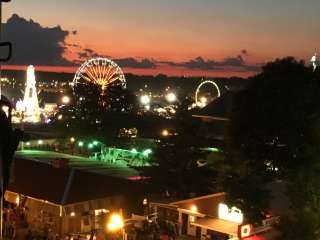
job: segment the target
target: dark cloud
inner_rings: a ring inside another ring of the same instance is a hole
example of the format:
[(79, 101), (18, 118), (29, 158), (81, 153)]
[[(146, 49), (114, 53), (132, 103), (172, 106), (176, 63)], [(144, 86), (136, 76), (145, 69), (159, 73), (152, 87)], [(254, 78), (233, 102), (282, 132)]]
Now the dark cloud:
[(244, 60), (240, 55), (236, 57), (230, 57), (226, 58), (222, 61), (208, 60), (206, 60), (201, 57), (200, 56), (194, 59), (188, 60), (190, 61), (180, 63), (172, 62), (160, 62), (167, 64), (171, 66), (185, 67), (191, 69), (211, 70), (213, 70), (229, 66), (243, 66), (244, 64)]
[(188, 61), (186, 62), (182, 62), (180, 63), (168, 61), (164, 62), (159, 62), (165, 64), (166, 64), (173, 67), (185, 67), (191, 69), (199, 69), (206, 70), (215, 68), (216, 62), (211, 60), (206, 61), (201, 57), (200, 56), (196, 58)]
[[(152, 60), (144, 58), (145, 59), (139, 60), (135, 58), (129, 57), (127, 58), (114, 59), (114, 61), (122, 67), (141, 68), (147, 69), (156, 68), (156, 63)], [(77, 53), (79, 59), (75, 60), (73, 63), (78, 64), (89, 59), (94, 58), (101, 57), (112, 58), (112, 57), (104, 55), (99, 54), (94, 50), (89, 48), (85, 48), (81, 50), (81, 51)]]
[(253, 72), (257, 72), (261, 71), (261, 65), (247, 65), (246, 67), (245, 65), (245, 70), (248, 71)]
[(12, 42), (13, 46), (13, 56), (9, 63), (14, 64), (24, 64), (47, 65), (68, 65), (71, 63), (62, 56), (67, 47), (65, 41), (66, 37), (70, 34), (69, 31), (62, 30), (60, 26), (52, 27), (53, 28), (44, 27), (32, 20), (27, 21), (26, 19), (20, 17), (15, 13), (7, 22), (3, 24), (3, 35), (5, 39)]
[(103, 57), (103, 56), (99, 54), (95, 51), (92, 49), (86, 48), (81, 51), (77, 53), (79, 58), (79, 60), (85, 60), (98, 57)]
[(226, 66), (230, 66), (239, 67), (244, 66), (245, 63), (243, 57), (239, 55), (240, 56), (234, 57), (228, 57), (223, 60), (224, 61), (218, 62), (217, 61), (217, 66), (222, 66), (222, 67)]
[(160, 63), (165, 64), (174, 67), (184, 67), (190, 69), (209, 70), (219, 70), (236, 69), (240, 71), (258, 71), (260, 67), (256, 66), (247, 65), (244, 59), (241, 55), (239, 55), (235, 57), (228, 57), (224, 59), (221, 61), (217, 61), (210, 59), (206, 60), (200, 56), (194, 59), (184, 62), (171, 62), (173, 61), (159, 62)]
[(147, 59), (138, 60), (134, 58), (123, 58), (121, 59), (115, 59), (115, 63), (116, 61), (118, 65), (122, 67), (140, 68), (149, 69), (156, 68), (156, 64), (153, 60)]

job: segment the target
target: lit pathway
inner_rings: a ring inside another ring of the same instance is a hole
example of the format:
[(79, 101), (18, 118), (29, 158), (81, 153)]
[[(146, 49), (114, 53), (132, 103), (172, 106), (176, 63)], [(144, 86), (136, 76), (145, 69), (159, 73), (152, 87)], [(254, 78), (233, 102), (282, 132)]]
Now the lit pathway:
[(69, 159), (69, 166), (79, 170), (86, 171), (103, 175), (118, 177), (125, 178), (139, 176), (139, 173), (134, 169), (126, 166), (122, 164), (110, 164), (98, 161), (92, 160), (86, 157), (77, 156), (68, 154), (61, 153), (48, 151), (32, 150), (26, 150), (22, 151), (17, 151), (16, 154), (17, 157), (35, 161), (48, 164), (51, 164), (51, 161), (55, 159)]

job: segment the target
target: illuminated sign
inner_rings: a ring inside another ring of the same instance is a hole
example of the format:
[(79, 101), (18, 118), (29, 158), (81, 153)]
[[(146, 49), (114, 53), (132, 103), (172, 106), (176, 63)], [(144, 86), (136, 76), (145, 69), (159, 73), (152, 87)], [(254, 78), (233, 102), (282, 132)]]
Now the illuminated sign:
[(243, 221), (243, 215), (241, 210), (235, 207), (230, 208), (225, 204), (220, 203), (219, 205), (218, 214), (219, 219), (220, 219), (224, 220), (241, 224)]
[(245, 224), (247, 225), (243, 225), (239, 226), (239, 231), (238, 235), (240, 236), (240, 239), (246, 238), (252, 235), (252, 232), (253, 228), (251, 224)]

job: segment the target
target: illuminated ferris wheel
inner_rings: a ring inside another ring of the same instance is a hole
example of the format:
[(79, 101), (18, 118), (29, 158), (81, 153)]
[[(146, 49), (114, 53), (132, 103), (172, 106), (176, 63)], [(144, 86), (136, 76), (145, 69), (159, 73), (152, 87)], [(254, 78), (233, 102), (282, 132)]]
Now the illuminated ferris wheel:
[(100, 86), (103, 93), (109, 86), (121, 86), (122, 88), (126, 88), (126, 82), (125, 77), (120, 67), (113, 61), (109, 59), (105, 58), (95, 58), (87, 61), (83, 64), (80, 67), (77, 71), (74, 77), (72, 85), (75, 87), (82, 85), (84, 86), (90, 83)]
[(206, 80), (199, 84), (199, 85), (196, 90), (195, 95), (195, 100), (196, 106), (201, 107), (202, 107), (206, 106), (208, 102), (208, 98), (204, 96), (203, 97), (200, 93), (201, 88), (205, 85), (212, 85), (213, 89), (214, 93), (213, 91), (214, 96), (213, 97), (211, 92), (211, 97), (214, 101), (217, 97), (218, 99), (221, 95), (221, 92), (219, 87), (214, 81), (210, 80)]

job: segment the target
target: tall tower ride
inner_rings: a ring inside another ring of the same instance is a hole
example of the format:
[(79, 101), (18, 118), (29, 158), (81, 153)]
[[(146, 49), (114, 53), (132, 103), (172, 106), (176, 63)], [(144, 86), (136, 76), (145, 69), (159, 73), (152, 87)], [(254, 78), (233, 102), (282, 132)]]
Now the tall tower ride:
[(31, 122), (35, 123), (40, 121), (40, 112), (39, 105), (36, 88), (35, 72), (35, 68), (31, 65), (30, 65), (27, 70), (27, 75), (26, 88), (25, 88), (23, 104), (24, 110), (24, 121), (27, 122)]

